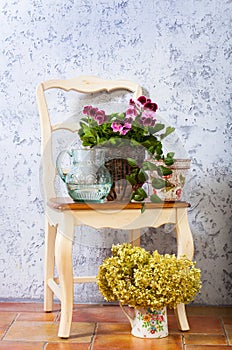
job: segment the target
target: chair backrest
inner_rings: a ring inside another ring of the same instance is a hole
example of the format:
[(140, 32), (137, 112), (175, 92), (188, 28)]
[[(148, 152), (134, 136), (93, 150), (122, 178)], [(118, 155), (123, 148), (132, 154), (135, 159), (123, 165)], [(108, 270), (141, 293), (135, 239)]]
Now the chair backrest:
[(62, 122), (61, 123), (52, 125), (47, 101), (45, 92), (50, 89), (59, 89), (67, 92), (74, 91), (85, 94), (91, 94), (101, 92), (107, 92), (109, 93), (118, 90), (125, 90), (134, 93), (134, 99), (142, 95), (142, 88), (137, 84), (133, 82), (125, 80), (107, 80), (92, 76), (82, 76), (73, 79), (61, 80), (51, 80), (40, 83), (37, 88), (36, 93), (41, 125), (41, 149), (43, 173), (42, 177), (45, 201), (52, 197), (56, 197), (56, 193), (54, 184), (56, 173), (56, 169), (53, 161), (52, 144), (52, 132), (57, 130), (64, 129), (74, 132), (78, 130), (78, 120), (75, 125)]

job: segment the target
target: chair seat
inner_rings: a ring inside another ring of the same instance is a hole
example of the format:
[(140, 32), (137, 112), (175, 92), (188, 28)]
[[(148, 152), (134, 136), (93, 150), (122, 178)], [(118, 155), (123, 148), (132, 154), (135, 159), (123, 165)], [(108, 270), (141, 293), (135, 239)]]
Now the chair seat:
[[(105, 210), (134, 209), (142, 209), (142, 203), (136, 202), (113, 202), (111, 201), (103, 203), (90, 203), (74, 202), (71, 198), (67, 197), (59, 197), (55, 198), (51, 198), (47, 204), (51, 209), (61, 210), (59, 211), (72, 210)], [(160, 203), (151, 203), (149, 202), (145, 204), (147, 209), (157, 209), (178, 208), (186, 208), (191, 206), (190, 203), (183, 201), (165, 201)]]

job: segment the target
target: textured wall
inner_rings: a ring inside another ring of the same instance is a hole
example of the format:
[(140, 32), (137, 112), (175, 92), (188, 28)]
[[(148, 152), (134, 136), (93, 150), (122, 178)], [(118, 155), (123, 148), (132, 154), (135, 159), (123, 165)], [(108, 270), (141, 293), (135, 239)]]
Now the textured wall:
[[(193, 161), (185, 196), (193, 204), (188, 215), (195, 242), (195, 258), (202, 269), (203, 289), (195, 302), (209, 304), (230, 304), (232, 300), (231, 265), (231, 157), (229, 89), (230, 55), (230, 0), (165, 0), (161, 1), (149, 0), (113, 0), (78, 0), (55, 1), (29, 0), (2, 0), (0, 11), (0, 123), (1, 127), (0, 140), (1, 149), (0, 174), (0, 217), (0, 298), (28, 298), (43, 299), (43, 238), (44, 234), (43, 205), (39, 179), (40, 159), (40, 127), (35, 95), (36, 85), (41, 81), (54, 78), (65, 78), (86, 74), (98, 75), (105, 78), (130, 79), (140, 83), (160, 107), (160, 111), (176, 129), (188, 155)], [(96, 266), (109, 251), (110, 244), (127, 238), (123, 232), (90, 232), (96, 242), (96, 248), (88, 247), (84, 229), (75, 244), (75, 262), (82, 272), (96, 273)], [(157, 231), (145, 230), (142, 239), (145, 247), (162, 251), (175, 251), (176, 245), (173, 233), (169, 225)], [(95, 286), (76, 286), (76, 302), (97, 302), (102, 300)], [(82, 248), (78, 249), (77, 244), (81, 238)]]

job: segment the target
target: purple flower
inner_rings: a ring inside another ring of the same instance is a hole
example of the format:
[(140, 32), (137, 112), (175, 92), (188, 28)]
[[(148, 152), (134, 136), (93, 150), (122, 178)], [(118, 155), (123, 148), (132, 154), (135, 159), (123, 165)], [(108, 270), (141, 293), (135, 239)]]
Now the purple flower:
[(135, 106), (134, 106), (127, 108), (126, 112), (126, 116), (129, 117), (129, 116), (134, 117), (136, 117), (137, 113)]
[(136, 100), (138, 101), (143, 105), (147, 102), (147, 98), (145, 96), (141, 96)]
[(91, 108), (89, 111), (89, 116), (94, 117), (95, 117), (96, 114), (98, 110), (98, 108)]
[(98, 125), (102, 125), (107, 119), (107, 115), (106, 117), (105, 112), (104, 110), (97, 110), (95, 114), (94, 119), (97, 121)]
[(130, 132), (131, 126), (132, 125), (128, 123), (122, 124), (118, 122), (113, 122), (111, 125), (112, 128), (114, 132), (119, 132), (121, 136), (122, 135), (126, 135), (129, 130)]
[(155, 112), (151, 110), (145, 110), (142, 114), (141, 118), (139, 122), (141, 125), (146, 126), (154, 126), (156, 121), (155, 116)]
[(98, 110), (98, 108), (95, 108), (91, 106), (85, 106), (83, 110), (83, 114), (87, 114), (89, 116), (94, 117), (96, 113)]
[(87, 114), (88, 115), (90, 110), (94, 107), (90, 106), (85, 106), (83, 110), (83, 114)]
[(154, 111), (155, 113), (158, 108), (158, 105), (155, 103), (151, 102), (147, 102), (143, 105), (144, 109), (148, 109)]
[(114, 132), (120, 132), (122, 130), (123, 126), (124, 125), (122, 125), (118, 122), (113, 122), (111, 125), (112, 128)]
[(127, 123), (126, 122), (120, 132), (121, 135), (126, 135), (131, 129), (131, 124)]

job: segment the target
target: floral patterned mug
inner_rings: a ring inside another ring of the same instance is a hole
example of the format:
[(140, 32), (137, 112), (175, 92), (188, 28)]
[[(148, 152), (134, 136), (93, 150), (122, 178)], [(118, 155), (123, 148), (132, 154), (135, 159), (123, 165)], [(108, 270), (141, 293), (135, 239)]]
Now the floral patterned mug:
[(135, 309), (134, 312), (135, 314), (133, 319), (127, 312), (124, 307), (120, 304), (121, 307), (124, 313), (129, 320), (132, 328), (131, 333), (134, 336), (142, 338), (162, 338), (168, 336), (167, 312), (165, 307), (161, 310), (156, 310), (152, 311), (151, 309)]

